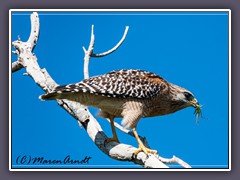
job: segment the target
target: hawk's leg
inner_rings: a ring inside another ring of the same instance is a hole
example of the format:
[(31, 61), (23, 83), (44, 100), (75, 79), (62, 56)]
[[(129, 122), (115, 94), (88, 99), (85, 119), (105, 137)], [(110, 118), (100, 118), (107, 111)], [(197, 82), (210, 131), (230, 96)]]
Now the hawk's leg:
[(137, 140), (139, 147), (134, 153), (136, 155), (140, 152), (142, 151), (146, 154), (150, 153), (154, 154), (158, 152), (155, 150), (150, 149), (144, 146), (144, 145), (140, 139), (137, 133), (136, 128), (131, 129), (133, 130), (134, 135)]
[(114, 118), (112, 117), (109, 118), (110, 122), (113, 135), (113, 137), (111, 138), (107, 138), (106, 141), (107, 143), (111, 141), (114, 141), (119, 143), (119, 142), (116, 132), (114, 124)]

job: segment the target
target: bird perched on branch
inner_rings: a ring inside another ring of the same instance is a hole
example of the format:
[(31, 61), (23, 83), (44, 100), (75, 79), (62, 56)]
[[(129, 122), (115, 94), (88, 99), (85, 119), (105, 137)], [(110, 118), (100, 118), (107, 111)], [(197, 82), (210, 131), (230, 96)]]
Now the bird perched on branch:
[(95, 107), (100, 109), (99, 115), (110, 120), (113, 134), (112, 138), (107, 139), (107, 141), (114, 141), (119, 142), (114, 125), (114, 117), (123, 117), (122, 124), (125, 128), (133, 129), (132, 130), (138, 142), (139, 148), (135, 151), (135, 155), (142, 150), (145, 154), (151, 153), (156, 153), (156, 151), (149, 149), (143, 145), (137, 133), (136, 128), (138, 123), (141, 118), (148, 117), (159, 116), (169, 114), (190, 106), (194, 107), (198, 117), (200, 114), (200, 106), (198, 102), (191, 92), (183, 88), (168, 82), (158, 75), (153, 73), (141, 70), (121, 70), (117, 71), (113, 71), (106, 74), (85, 79), (78, 83), (60, 86), (56, 87), (52, 92), (40, 96), (40, 99), (45, 100), (66, 99), (78, 102), (84, 105)]

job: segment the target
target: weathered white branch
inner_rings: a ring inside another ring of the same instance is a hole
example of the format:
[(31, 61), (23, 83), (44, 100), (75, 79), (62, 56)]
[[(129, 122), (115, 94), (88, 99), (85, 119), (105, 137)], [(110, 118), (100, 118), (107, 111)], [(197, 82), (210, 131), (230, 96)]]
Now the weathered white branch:
[[(18, 71), (19, 70), (25, 66), (23, 61), (22, 60), (26, 58), (23, 53), (21, 53), (19, 52), (24, 50), (28, 51), (28, 53), (32, 52), (37, 42), (39, 35), (40, 26), (38, 14), (35, 12), (30, 16), (31, 20), (31, 30), (30, 35), (27, 41), (28, 42), (22, 42), (20, 38), (20, 36), (18, 36), (18, 40), (13, 42), (12, 44), (16, 49), (16, 51), (13, 51), (13, 53), (18, 55), (19, 57), (17, 61), (12, 63), (12, 72)], [(21, 43), (21, 46), (19, 46), (19, 43)], [(24, 49), (19, 49), (19, 48), (23, 48)]]
[(117, 50), (121, 45), (125, 39), (129, 28), (129, 26), (126, 26), (125, 31), (120, 41), (111, 49), (105, 52), (97, 54), (92, 53), (91, 56), (92, 57), (102, 57), (110, 54)]
[(175, 156), (174, 156), (171, 158), (170, 159), (161, 157), (159, 155), (159, 159), (163, 162), (168, 164), (172, 164), (177, 163), (183, 167), (186, 168), (191, 168), (191, 166), (187, 163), (185, 162), (181, 159)]
[[(158, 156), (150, 154), (147, 155), (142, 152), (138, 153), (137, 156), (132, 156), (136, 148), (129, 145), (112, 142), (106, 143), (106, 136), (101, 127), (97, 121), (88, 110), (87, 108), (79, 103), (71, 101), (65, 100), (57, 100), (58, 104), (63, 108), (77, 120), (85, 129), (89, 136), (99, 149), (109, 156), (114, 159), (126, 161), (130, 161), (136, 164), (139, 164), (146, 168), (168, 168)], [(32, 52), (33, 49), (37, 42), (38, 37), (39, 33), (39, 21), (37, 13), (33, 13), (31, 16), (32, 27), (30, 36), (27, 42), (22, 42), (20, 39), (12, 43), (18, 52), (18, 61), (13, 64), (19, 63), (25, 68), (27, 73), (45, 92), (49, 92), (53, 90), (58, 85), (51, 77), (45, 69), (41, 69), (38, 64), (36, 56)], [(83, 59), (88, 61), (84, 63), (88, 66), (90, 57), (92, 53), (94, 44), (94, 40), (93, 25), (92, 30), (91, 41), (88, 50), (84, 49), (86, 57)], [(88, 69), (85, 69), (84, 74), (85, 78), (89, 76), (88, 73)]]
[(30, 46), (30, 48), (31, 46), (33, 50), (37, 42), (39, 35), (40, 26), (38, 14), (39, 13), (33, 12), (33, 14), (31, 14), (31, 30), (29, 38), (27, 41), (28, 44), (29, 42)]
[(95, 38), (94, 33), (94, 25), (92, 25), (91, 34), (91, 38), (90, 43), (87, 51), (84, 46), (83, 49), (85, 54), (84, 61), (84, 77), (85, 79), (89, 78), (89, 71), (88, 69), (89, 65), (89, 61), (91, 56), (93, 52)]

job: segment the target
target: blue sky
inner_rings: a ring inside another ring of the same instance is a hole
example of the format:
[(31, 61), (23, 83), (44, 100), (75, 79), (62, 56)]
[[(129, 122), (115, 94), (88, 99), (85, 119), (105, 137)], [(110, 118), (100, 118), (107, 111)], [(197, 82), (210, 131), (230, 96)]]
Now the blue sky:
[[(90, 39), (91, 25), (95, 25), (95, 53), (100, 53), (110, 49), (120, 40), (126, 26), (130, 26), (126, 39), (120, 48), (112, 54), (102, 58), (91, 58), (90, 63), (90, 76), (103, 74), (113, 70), (122, 69), (141, 69), (150, 71), (158, 74), (170, 82), (183, 87), (191, 91), (202, 105), (203, 116), (197, 124), (192, 108), (187, 108), (172, 114), (159, 117), (142, 119), (138, 125), (139, 134), (146, 137), (152, 149), (156, 149), (161, 156), (169, 158), (175, 155), (183, 159), (195, 168), (227, 168), (228, 164), (228, 57), (228, 12), (113, 12), (39, 12), (40, 22), (40, 36), (34, 51), (38, 59), (40, 67), (45, 68), (58, 84), (65, 84), (77, 82), (83, 79), (83, 54), (82, 46), (88, 47)], [(100, 151), (90, 139), (84, 129), (80, 129), (76, 121), (53, 101), (43, 102), (37, 98), (44, 93), (29, 76), (23, 76), (24, 69), (12, 74), (12, 161), (13, 167), (23, 168), (28, 166), (21, 166), (16, 164), (16, 160), (19, 155), (27, 155), (33, 157), (43, 157), (47, 159), (64, 159), (68, 154), (73, 159), (84, 159), (85, 155), (91, 157), (88, 166), (74, 166), (78, 168), (106, 168), (140, 168), (132, 163), (113, 160)], [(12, 40), (16, 40), (19, 34), (23, 41), (27, 41), (30, 30), (30, 12), (12, 12)], [(137, 146), (135, 139), (117, 130), (118, 135), (121, 142)], [(111, 136), (110, 124), (102, 118), (96, 117), (107, 135)], [(91, 108), (91, 112), (96, 115), (98, 110)], [(12, 61), (17, 60), (16, 56), (12, 54)], [(41, 166), (30, 166), (37, 169)], [(48, 169), (51, 166), (43, 166)], [(73, 166), (65, 166), (71, 169)], [(64, 166), (53, 166), (60, 168)], [(121, 118), (115, 121), (120, 122)]]

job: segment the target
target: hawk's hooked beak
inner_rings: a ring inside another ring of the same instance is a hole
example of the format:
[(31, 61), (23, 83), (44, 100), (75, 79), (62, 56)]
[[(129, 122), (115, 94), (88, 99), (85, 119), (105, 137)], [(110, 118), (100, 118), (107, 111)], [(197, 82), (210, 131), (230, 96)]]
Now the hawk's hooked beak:
[(191, 101), (189, 101), (190, 105), (194, 107), (194, 108), (198, 108), (198, 105), (200, 109), (200, 106), (196, 98), (195, 98)]
[(198, 120), (201, 115), (201, 106), (198, 102), (196, 98), (195, 98), (191, 101), (189, 101), (190, 105), (194, 107), (195, 109), (194, 114), (196, 114), (196, 119)]

